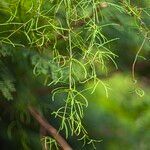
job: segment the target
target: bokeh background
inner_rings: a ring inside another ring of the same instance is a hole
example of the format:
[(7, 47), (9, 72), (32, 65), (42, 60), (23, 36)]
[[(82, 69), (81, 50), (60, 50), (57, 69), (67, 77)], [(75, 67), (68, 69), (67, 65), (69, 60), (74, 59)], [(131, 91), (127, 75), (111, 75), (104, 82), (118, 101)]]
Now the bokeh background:
[[(108, 65), (106, 74), (102, 72), (99, 77), (108, 86), (108, 98), (103, 85), (99, 83), (94, 93), (87, 91), (84, 94), (88, 100), (89, 106), (84, 109), (85, 116), (84, 117), (83, 123), (91, 138), (100, 140), (102, 141), (95, 144), (96, 148), (100, 150), (150, 150), (150, 47), (149, 40), (146, 41), (139, 55), (135, 69), (137, 83), (135, 83), (132, 78), (132, 65), (136, 54), (143, 41), (143, 35), (139, 34), (136, 19), (132, 16), (121, 13), (118, 9), (109, 7), (103, 10), (102, 11), (104, 18), (105, 18), (103, 24), (111, 22), (118, 23), (120, 26), (110, 26), (105, 28), (103, 32), (109, 39), (116, 38), (120, 39), (110, 44), (112, 51), (118, 56), (115, 61), (119, 68), (117, 70), (112, 64)], [(33, 121), (26, 108), (29, 101), (43, 112), (43, 115), (50, 121), (52, 125), (58, 128), (60, 122), (52, 116), (50, 117), (51, 112), (57, 108), (63, 96), (57, 97), (57, 100), (54, 104), (51, 99), (51, 88), (45, 86), (43, 82), (45, 79), (44, 73), (47, 72), (47, 66), (44, 65), (40, 68), (44, 75), (38, 76), (33, 75), (34, 61), (37, 61), (36, 58), (31, 60), (34, 56), (39, 54), (36, 50), (31, 50), (28, 48), (15, 48), (10, 45), (0, 43), (0, 92), (0, 149), (5, 150), (9, 149), (16, 150), (26, 150), (30, 149), (35, 150), (42, 149), (40, 142), (39, 129), (38, 124)], [(148, 29), (150, 28), (150, 0), (144, 0), (142, 1), (138, 0), (132, 4), (138, 7), (146, 8), (147, 13), (143, 13), (143, 21)], [(91, 145), (87, 144), (82, 148), (83, 142), (76, 140), (76, 136), (68, 139), (68, 141), (75, 150), (90, 150), (94, 149)], [(0, 23), (3, 23), (8, 14), (3, 8), (7, 7), (6, 4), (11, 2), (4, 0), (0, 0)], [(83, 85), (87, 88), (93, 86), (93, 82)], [(18, 41), (25, 38), (18, 35), (15, 40)], [(0, 36), (3, 37), (3, 32), (4, 28), (2, 25)], [(13, 96), (13, 100), (7, 101), (5, 97), (7, 95), (10, 100)], [(63, 130), (60, 134), (64, 135)], [(63, 14), (59, 14), (63, 18)], [(1, 82), (5, 79), (6, 82)]]

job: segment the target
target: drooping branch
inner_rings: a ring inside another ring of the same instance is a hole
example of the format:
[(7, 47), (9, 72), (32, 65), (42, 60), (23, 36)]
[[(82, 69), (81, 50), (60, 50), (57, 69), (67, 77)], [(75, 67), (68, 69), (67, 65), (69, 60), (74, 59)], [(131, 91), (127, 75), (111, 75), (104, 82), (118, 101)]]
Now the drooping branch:
[(66, 141), (58, 132), (55, 128), (46, 121), (44, 117), (42, 117), (40, 113), (34, 108), (30, 106), (28, 108), (31, 114), (36, 120), (40, 125), (41, 126), (54, 138), (61, 147), (63, 150), (72, 150), (72, 149), (68, 143)]
[[(71, 23), (71, 27), (72, 29), (81, 27), (85, 25), (86, 25), (87, 22), (91, 20), (94, 16), (95, 12), (92, 12), (88, 17), (80, 19), (77, 21), (72, 21)], [(108, 3), (106, 2), (103, 2), (99, 3), (99, 4), (96, 8), (97, 13), (101, 11), (99, 10), (101, 10), (108, 7)], [(57, 40), (61, 40), (61, 39), (65, 40), (68, 39), (68, 32), (64, 32), (63, 36), (62, 34), (60, 34), (57, 36)], [(48, 41), (46, 44), (47, 47), (52, 44), (51, 41)]]

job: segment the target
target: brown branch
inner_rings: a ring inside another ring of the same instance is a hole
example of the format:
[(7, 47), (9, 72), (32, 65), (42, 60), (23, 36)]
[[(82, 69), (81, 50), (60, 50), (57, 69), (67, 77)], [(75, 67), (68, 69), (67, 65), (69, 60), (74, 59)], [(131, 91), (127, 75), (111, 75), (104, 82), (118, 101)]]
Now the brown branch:
[(55, 128), (46, 121), (45, 118), (43, 118), (39, 112), (34, 108), (30, 106), (28, 108), (31, 114), (36, 120), (40, 125), (41, 126), (47, 130), (47, 131), (57, 142), (62, 148), (64, 150), (72, 150), (72, 148), (70, 146), (65, 140), (58, 132)]
[[(46, 137), (47, 132), (45, 128), (42, 126), (40, 126), (40, 136), (41, 140), (45, 135)], [(47, 145), (45, 145), (42, 141), (42, 149), (44, 150), (48, 150)]]

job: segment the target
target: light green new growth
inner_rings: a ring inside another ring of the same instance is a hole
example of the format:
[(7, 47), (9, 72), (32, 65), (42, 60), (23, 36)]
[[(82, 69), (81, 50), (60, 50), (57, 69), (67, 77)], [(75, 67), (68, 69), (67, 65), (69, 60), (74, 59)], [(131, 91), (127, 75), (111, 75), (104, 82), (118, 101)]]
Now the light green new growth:
[[(94, 84), (91, 91), (94, 92), (98, 84), (102, 84), (108, 97), (108, 85), (105, 84), (98, 75), (98, 72), (107, 72), (107, 64), (112, 63), (117, 69), (117, 65), (114, 59), (117, 57), (112, 51), (108, 45), (120, 39), (116, 38), (112, 39), (107, 39), (107, 38), (103, 31), (106, 28), (113, 26), (120, 26), (116, 23), (110, 23), (102, 24), (103, 20), (108, 19), (103, 14), (103, 9), (107, 9), (108, 6), (118, 10), (120, 13), (124, 13), (133, 16), (137, 22), (137, 25), (143, 35), (148, 30), (142, 23), (141, 12), (147, 13), (145, 9), (139, 9), (131, 5), (129, 1), (126, 1), (118, 3), (111, 1), (106, 2), (106, 8), (102, 8), (104, 2), (100, 0), (35, 0), (27, 1), (21, 0), (17, 1), (13, 0), (12, 2), (5, 3), (1, 9), (7, 12), (9, 15), (3, 23), (0, 23), (0, 28), (3, 28), (7, 30), (0, 31), (1, 36), (0, 39), (0, 45), (4, 44), (8, 44), (14, 47), (25, 47), (31, 50), (37, 50), (39, 53), (31, 59), (32, 63), (34, 66), (33, 72), (36, 76), (45, 74), (45, 79), (44, 84), (50, 87), (53, 86), (57, 87), (52, 92), (52, 99), (55, 103), (57, 96), (62, 97), (63, 105), (52, 113), (55, 117), (60, 118), (61, 122), (59, 130), (65, 131), (66, 138), (75, 135), (81, 137), (80, 139), (90, 144), (92, 143), (94, 148), (95, 140), (90, 139), (86, 130), (83, 125), (82, 120), (84, 116), (84, 110), (88, 105), (88, 101), (84, 95), (84, 92), (89, 89), (83, 89), (79, 87), (89, 82), (93, 82)], [(49, 149), (52, 149), (52, 145), (53, 143), (58, 150), (58, 147), (55, 140), (51, 138), (46, 137), (42, 140), (49, 146)], [(18, 38), (22, 36), (23, 42)], [(135, 61), (137, 60), (137, 55)]]

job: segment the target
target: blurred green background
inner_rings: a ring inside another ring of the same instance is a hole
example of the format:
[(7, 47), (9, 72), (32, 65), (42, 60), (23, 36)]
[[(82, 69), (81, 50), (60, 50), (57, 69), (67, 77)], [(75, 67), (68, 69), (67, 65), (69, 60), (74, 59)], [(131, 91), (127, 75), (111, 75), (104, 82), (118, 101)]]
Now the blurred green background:
[[(111, 26), (104, 28), (103, 32), (108, 39), (116, 38), (120, 39), (111, 44), (112, 50), (118, 56), (115, 60), (118, 66), (117, 71), (113, 65), (108, 63), (108, 71), (106, 77), (103, 72), (100, 77), (105, 84), (108, 85), (108, 98), (102, 84), (99, 83), (94, 93), (92, 95), (90, 90), (84, 92), (84, 94), (88, 100), (89, 106), (84, 109), (85, 116), (84, 117), (83, 123), (89, 134), (89, 136), (95, 139), (101, 140), (101, 142), (95, 144), (98, 150), (150, 150), (150, 49), (149, 38), (146, 42), (138, 58), (135, 69), (137, 82), (136, 85), (133, 81), (131, 71), (133, 62), (136, 54), (143, 40), (143, 36), (138, 33), (137, 31), (139, 27), (136, 23), (134, 17), (125, 14), (119, 11), (118, 9), (109, 7), (103, 10), (102, 13), (105, 19), (102, 22), (102, 24), (109, 23), (117, 23), (121, 26)], [(32, 50), (29, 46), (15, 48), (11, 45), (0, 43), (0, 126), (0, 149), (5, 150), (9, 149), (16, 150), (37, 150), (42, 149), (40, 142), (39, 130), (39, 126), (29, 114), (27, 110), (27, 104), (30, 103), (38, 108), (54, 127), (58, 128), (60, 121), (50, 115), (52, 111), (59, 107), (64, 96), (57, 97), (56, 103), (52, 102), (52, 97), (51, 92), (54, 87), (48, 87), (44, 85), (45, 75), (49, 70), (49, 64), (46, 63), (48, 54), (46, 49), (42, 54), (40, 53), (35, 46)], [(134, 2), (136, 6), (140, 6), (146, 9), (147, 13), (143, 13), (142, 16), (143, 21), (148, 29), (150, 28), (150, 1), (146, 0), (142, 1), (138, 0)], [(76, 140), (78, 137), (72, 137), (67, 140), (74, 150), (93, 150), (92, 145), (87, 144), (83, 147), (83, 141)], [(4, 12), (4, 9), (10, 1), (0, 0), (0, 23), (2, 23), (8, 19), (7, 12)], [(38, 69), (42, 72), (40, 77), (33, 74), (34, 65), (40, 60), (41, 61), (41, 65)], [(13, 40), (21, 44), (23, 40), (26, 44), (26, 38), (20, 33), (17, 33)], [(0, 30), (0, 38), (5, 37), (3, 26)], [(80, 88), (87, 88), (93, 86), (93, 82), (91, 82)], [(9, 30), (14, 27), (10, 26), (5, 29), (5, 30)], [(63, 13), (58, 16), (63, 19)], [(28, 18), (18, 18), (23, 21)], [(47, 9), (48, 5), (44, 5), (44, 9)], [(13, 96), (13, 100), (8, 101), (5, 99), (12, 99)], [(112, 2), (116, 3), (119, 1), (109, 1)], [(60, 134), (64, 135), (63, 130)], [(60, 43), (64, 46), (64, 42)]]

